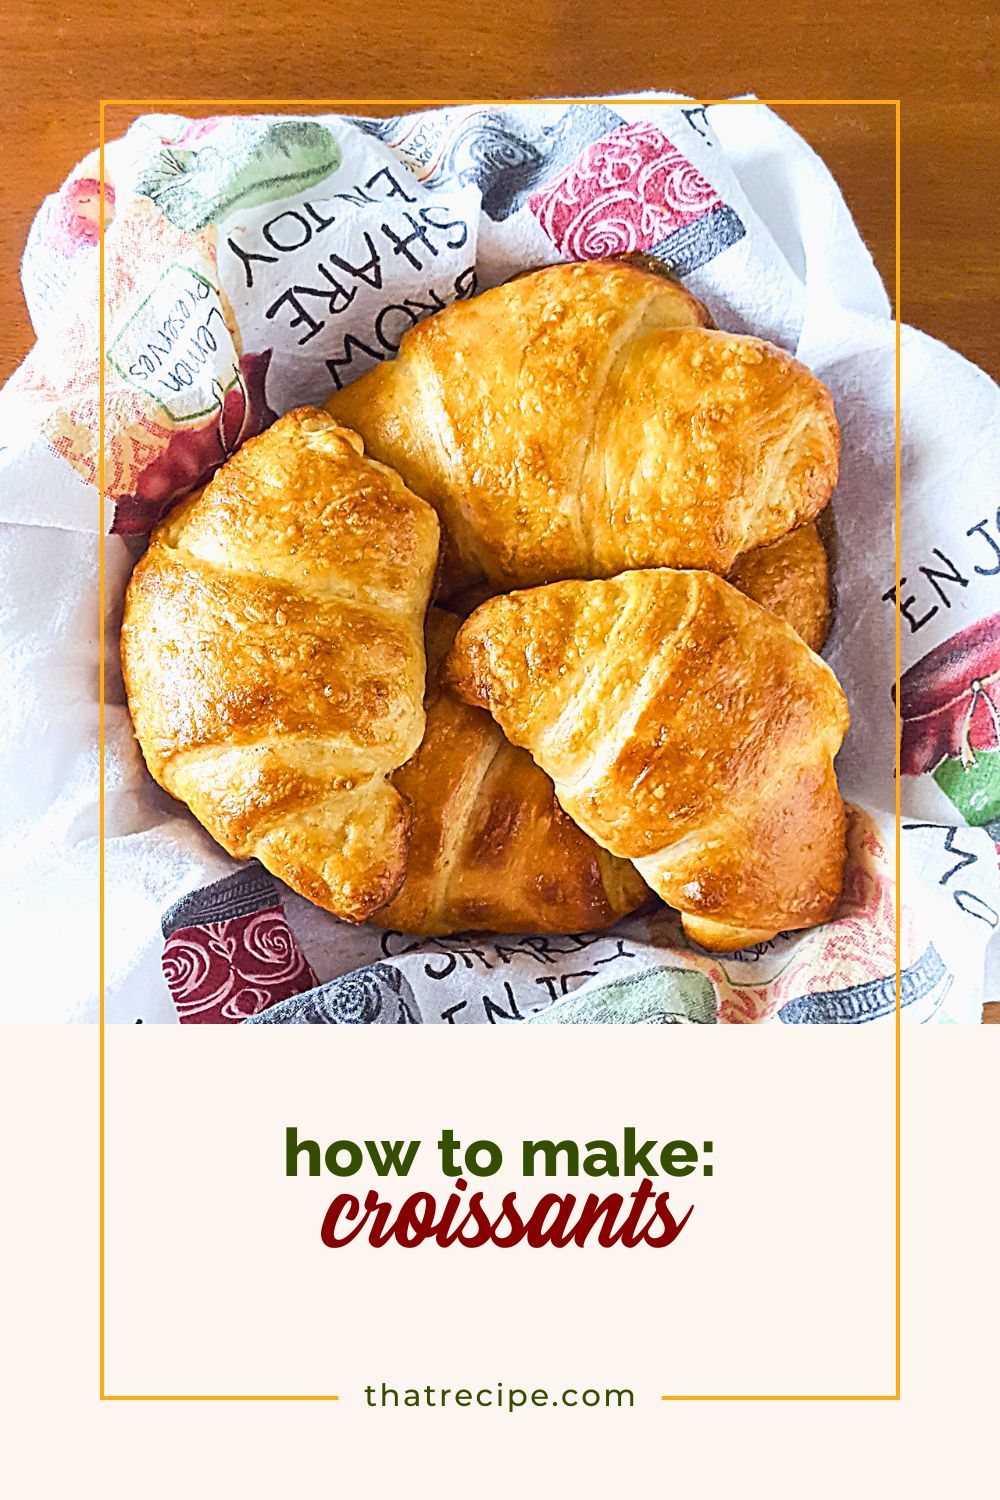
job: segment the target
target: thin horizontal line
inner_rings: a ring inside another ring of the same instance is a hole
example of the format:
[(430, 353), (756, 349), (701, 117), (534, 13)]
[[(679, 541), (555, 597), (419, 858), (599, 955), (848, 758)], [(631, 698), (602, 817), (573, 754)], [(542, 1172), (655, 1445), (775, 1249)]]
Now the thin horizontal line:
[(177, 1395), (173, 1394), (161, 1395), (134, 1394), (124, 1395), (107, 1394), (102, 1392), (100, 1397), (101, 1401), (337, 1401), (341, 1398), (337, 1395)]
[(606, 103), (636, 105), (646, 104), (719, 105), (757, 104), (762, 105), (875, 105), (896, 106), (901, 102), (896, 99), (777, 99), (743, 98), (695, 99), (684, 96), (660, 98), (588, 96), (583, 98), (471, 99), (375, 99), (321, 99), (135, 98), (114, 98), (100, 100), (102, 105), (157, 106), (192, 105), (307, 106), (404, 105), (410, 107), (460, 105), (491, 105), (572, 104)]
[(874, 1395), (724, 1395), (664, 1395), (659, 1398), (663, 1401), (890, 1401), (900, 1401), (900, 1396), (898, 1392), (894, 1394)]

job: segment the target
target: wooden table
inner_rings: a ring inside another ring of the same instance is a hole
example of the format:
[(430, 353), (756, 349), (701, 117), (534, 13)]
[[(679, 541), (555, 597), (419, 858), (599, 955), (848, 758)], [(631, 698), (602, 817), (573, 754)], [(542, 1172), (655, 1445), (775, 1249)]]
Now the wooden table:
[[(0, 375), (5, 375), (31, 343), (14, 270), (34, 208), (96, 142), (99, 97), (482, 98), (622, 92), (647, 87), (678, 88), (707, 98), (754, 90), (761, 98), (903, 98), (903, 317), (948, 342), (998, 376), (1000, 196), (994, 190), (1000, 115), (996, 52), (997, 16), (958, 0), (917, 7), (912, 0), (841, 0), (841, 5), (814, 5), (808, 0), (738, 0), (710, 11), (649, 0), (509, 0), (497, 5), (460, 5), (457, 0), (406, 0), (357, 7), (251, 0), (227, 8), (186, 0), (150, 8), (125, 0), (20, 0), (4, 17), (6, 101), (2, 126), (5, 213), (0, 228), (0, 262), (8, 272), (0, 290)], [(885, 278), (892, 281), (894, 224), (891, 108), (810, 106), (781, 110), (828, 160)]]
[[(734, 0), (724, 8), (659, 6), (651, 1), (506, 0), (500, 5), (459, 5), (456, 0), (401, 0), (383, 7), (248, 1), (225, 8), (184, 0), (154, 8), (126, 0), (22, 0), (4, 18), (6, 100), (2, 131), (5, 213), (0, 228), (0, 378), (7, 375), (32, 342), (15, 270), (34, 209), (97, 142), (100, 97), (193, 98), (465, 99), (622, 93), (643, 88), (673, 88), (711, 99), (750, 91), (768, 99), (902, 99), (902, 315), (1000, 376), (1000, 284), (996, 248), (1000, 238), (1000, 195), (994, 190), (1000, 122), (995, 15), (959, 0), (923, 7), (910, 0), (843, 0), (839, 7), (802, 0)], [(797, 104), (779, 110), (827, 160), (890, 289), (894, 272), (894, 109), (887, 106)], [(118, 134), (130, 115), (120, 110), (108, 124)]]

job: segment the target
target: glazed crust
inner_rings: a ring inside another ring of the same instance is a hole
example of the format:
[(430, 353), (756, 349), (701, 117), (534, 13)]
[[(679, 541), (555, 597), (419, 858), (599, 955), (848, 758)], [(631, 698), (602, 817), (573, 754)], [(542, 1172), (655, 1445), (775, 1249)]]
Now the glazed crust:
[(392, 779), (412, 807), (413, 822), (406, 879), (395, 898), (372, 918), (380, 926), (429, 936), (468, 930), (567, 934), (606, 928), (651, 899), (651, 893), (631, 862), (616, 858), (591, 840), (559, 807), (552, 783), (527, 752), (510, 744), (489, 714), (463, 703), (437, 681), (437, 667), (452, 644), (460, 620), (433, 608), (427, 619), (428, 694), (426, 731), (418, 753)]
[(121, 641), (123, 673), (134, 727), (150, 772), (166, 790), (186, 803), (216, 840), (235, 858), (255, 857), (301, 894), (345, 919), (359, 921), (390, 899), (404, 878), (410, 818), (407, 804), (388, 778), (418, 747), (424, 728), (423, 618), (435, 570), (439, 530), (436, 514), (389, 470), (364, 457), (361, 439), (315, 408), (292, 411), (230, 458), (203, 491), (181, 502), (156, 529), (127, 589)]
[(772, 613), (787, 621), (813, 651), (821, 652), (829, 633), (831, 613), (829, 567), (826, 550), (815, 523), (810, 523), (767, 545), (742, 556), (727, 577), (731, 584)]
[(840, 895), (845, 854), (844, 814), (832, 762), (849, 725), (846, 701), (834, 675), (786, 624), (710, 572), (661, 570), (632, 571), (608, 581), (567, 582), (490, 599), (465, 621), (449, 656), (445, 679), (463, 701), (489, 709), (513, 743), (524, 746), (552, 778), (561, 805), (588, 834), (611, 852), (633, 860), (649, 885), (681, 914), (687, 934), (708, 948), (726, 950), (829, 919)]
[[(814, 522), (776, 541), (739, 557), (727, 580), (748, 597), (790, 624), (813, 651), (821, 651), (828, 637), (832, 611), (829, 563), (825, 545)], [(464, 590), (449, 600), (449, 609), (463, 618), (498, 592), (494, 586), (483, 583)]]
[(328, 410), (363, 434), (370, 453), (395, 467), (438, 510), (450, 542), (442, 598), (483, 580), (503, 590), (568, 578), (607, 578), (627, 569), (663, 566), (729, 571), (739, 556), (812, 519), (825, 506), (838, 476), (839, 433), (829, 392), (807, 369), (769, 343), (708, 328), (706, 310), (681, 287), (632, 263), (594, 261), (546, 267), (439, 312), (405, 334), (397, 360), (379, 365), (329, 400)]

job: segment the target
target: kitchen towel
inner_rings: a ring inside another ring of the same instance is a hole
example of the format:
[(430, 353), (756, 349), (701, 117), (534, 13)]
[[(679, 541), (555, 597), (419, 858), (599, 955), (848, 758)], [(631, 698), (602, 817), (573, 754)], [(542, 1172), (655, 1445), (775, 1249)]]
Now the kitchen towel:
[[(98, 559), (105, 556), (106, 1019), (115, 1022), (551, 1023), (892, 1022), (895, 1006), (895, 484), (896, 332), (885, 290), (834, 181), (814, 152), (768, 108), (752, 100), (705, 108), (679, 97), (635, 96), (627, 100), (454, 107), (381, 120), (344, 116), (143, 117), (106, 149), (104, 344), (105, 506), (98, 500), (101, 379), (98, 158), (95, 152), (39, 210), (24, 254), (23, 283), (38, 342), (0, 394), (0, 540), (7, 582), (0, 615), (6, 711), (0, 737), (6, 795), (0, 815), (0, 908), (7, 933), (3, 1014), (12, 1021), (97, 1019), (99, 710)], [(663, 908), (604, 933), (561, 938), (469, 934), (430, 941), (343, 924), (297, 897), (256, 864), (235, 863), (149, 777), (132, 736), (116, 647), (124, 586), (152, 524), (247, 438), (296, 403), (319, 402), (374, 363), (393, 357), (406, 330), (441, 307), (543, 263), (637, 252), (656, 257), (706, 303), (720, 328), (766, 337), (805, 361), (833, 391), (843, 435), (842, 476), (831, 507), (836, 621), (825, 655), (847, 690), (853, 723), (837, 766), (850, 809), (848, 874), (838, 916), (822, 929), (715, 956), (686, 943), (675, 915)], [(1000, 918), (1000, 530), (991, 460), (1000, 438), (1000, 393), (987, 376), (941, 344), (905, 327), (901, 342), (902, 550), (901, 1006), (905, 1021), (977, 1022), (990, 991), (990, 944)]]

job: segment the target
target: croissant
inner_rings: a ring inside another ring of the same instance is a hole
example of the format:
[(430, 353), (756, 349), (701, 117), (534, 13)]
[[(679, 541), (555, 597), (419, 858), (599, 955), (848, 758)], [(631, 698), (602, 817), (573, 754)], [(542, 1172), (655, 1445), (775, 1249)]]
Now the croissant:
[(607, 578), (627, 569), (666, 565), (727, 573), (739, 556), (813, 519), (827, 502), (837, 478), (839, 435), (829, 391), (801, 364), (766, 342), (709, 329), (704, 308), (681, 287), (632, 263), (594, 261), (550, 266), (448, 307), (407, 332), (396, 360), (377, 365), (326, 403), (339, 420), (361, 432), (370, 453), (394, 467), (441, 515), (448, 544), (442, 598), (485, 580), (500, 591), (569, 578)]
[(845, 819), (832, 762), (848, 726), (847, 702), (831, 670), (805, 646), (793, 630), (717, 576), (703, 571), (643, 570), (604, 581), (570, 581), (490, 599), (463, 623), (446, 665), (445, 679), (465, 702), (488, 708), (512, 741), (526, 748), (552, 779), (561, 805), (592, 838), (616, 855), (632, 859), (649, 886), (680, 912), (687, 935), (708, 949), (727, 950), (821, 922), (831, 916), (841, 889), (845, 856)]
[(219, 843), (236, 858), (255, 857), (300, 894), (344, 918), (357, 922), (390, 899), (404, 878), (410, 817), (406, 801), (388, 777), (418, 748), (424, 728), (424, 615), (436, 567), (439, 528), (436, 514), (389, 470), (364, 457), (361, 439), (320, 410), (301, 407), (246, 444), (199, 493), (182, 503), (156, 528), (127, 588), (121, 643), (124, 680), (136, 734), (152, 776), (170, 793), (184, 802)]
[(728, 574), (728, 581), (743, 593), (791, 625), (812, 650), (819, 652), (827, 640), (831, 614), (829, 567), (825, 546), (815, 523), (810, 523), (777, 540), (742, 556)]
[[(728, 575), (728, 581), (746, 595), (791, 625), (812, 650), (820, 652), (829, 632), (831, 610), (829, 564), (826, 549), (815, 522), (808, 524), (775, 541), (741, 556)], [(497, 592), (493, 586), (481, 582), (460, 592), (449, 601), (449, 609), (464, 617)]]
[(652, 894), (634, 867), (593, 843), (560, 808), (551, 782), (526, 751), (510, 744), (489, 714), (460, 701), (439, 682), (439, 670), (461, 623), (456, 617), (434, 608), (428, 613), (426, 635), (429, 685), (425, 736), (417, 753), (392, 779), (412, 805), (413, 822), (406, 879), (394, 899), (372, 917), (377, 926), (433, 936), (464, 930), (569, 934), (606, 928), (650, 900)]

